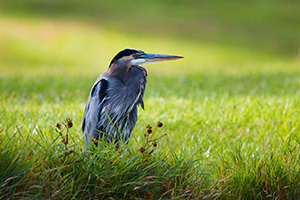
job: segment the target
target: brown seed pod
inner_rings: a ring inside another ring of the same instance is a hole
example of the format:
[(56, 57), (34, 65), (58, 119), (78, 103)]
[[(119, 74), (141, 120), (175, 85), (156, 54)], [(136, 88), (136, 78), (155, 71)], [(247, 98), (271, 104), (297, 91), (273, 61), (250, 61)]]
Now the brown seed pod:
[(73, 123), (71, 119), (69, 117), (67, 120), (67, 127), (70, 128), (73, 126)]
[(153, 128), (148, 128), (147, 131), (148, 134), (151, 134), (153, 132), (152, 129)]
[(162, 127), (163, 125), (164, 124), (160, 121), (157, 122), (157, 127)]
[(68, 145), (68, 141), (64, 139), (63, 138), (62, 143), (66, 145), (67, 143)]
[(61, 129), (61, 124), (59, 123), (57, 123), (56, 126), (58, 129)]
[(153, 147), (157, 147), (158, 144), (155, 142), (153, 142)]
[(145, 148), (143, 147), (141, 147), (140, 150), (141, 153), (144, 153), (145, 152)]
[(92, 142), (96, 143), (98, 141), (96, 140), (98, 139), (94, 138), (93, 137)]

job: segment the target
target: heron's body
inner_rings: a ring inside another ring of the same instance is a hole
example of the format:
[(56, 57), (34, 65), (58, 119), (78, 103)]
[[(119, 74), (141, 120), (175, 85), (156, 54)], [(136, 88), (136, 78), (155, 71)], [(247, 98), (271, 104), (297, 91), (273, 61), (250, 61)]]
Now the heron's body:
[[(137, 106), (140, 105), (144, 108), (143, 98), (145, 87), (147, 73), (145, 69), (139, 66), (132, 66), (129, 71), (125, 73), (128, 76), (134, 75), (132, 79), (125, 79), (121, 77), (114, 76), (109, 70), (103, 73), (95, 82), (91, 90), (87, 103), (84, 116), (82, 129), (83, 133), (89, 133), (84, 135), (84, 141), (89, 144), (90, 138), (98, 140), (102, 138), (103, 134), (110, 133), (103, 139), (107, 142), (111, 142), (115, 138), (120, 137), (120, 132), (124, 141), (128, 140), (137, 120)], [(116, 101), (112, 101), (113, 98)]]
[[(136, 123), (137, 119), (137, 106), (140, 105), (144, 110), (143, 98), (146, 84), (147, 72), (143, 67), (136, 65), (140, 62), (141, 58), (133, 57), (137, 55), (144, 58), (144, 55), (156, 55), (154, 54), (146, 54), (142, 51), (131, 49), (125, 49), (115, 56), (110, 65), (109, 69), (98, 78), (94, 84), (90, 92), (86, 106), (82, 125), (83, 139), (86, 144), (90, 144), (93, 139), (97, 141), (101, 139), (107, 142), (115, 141), (117, 148), (118, 146), (118, 140), (122, 139), (125, 142), (127, 142)], [(84, 143), (84, 149), (88, 148)]]

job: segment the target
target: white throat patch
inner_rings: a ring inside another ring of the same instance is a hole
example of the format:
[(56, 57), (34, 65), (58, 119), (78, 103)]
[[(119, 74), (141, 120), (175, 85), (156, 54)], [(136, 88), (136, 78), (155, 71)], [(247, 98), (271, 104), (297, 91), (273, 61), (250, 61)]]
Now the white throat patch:
[(139, 59), (134, 59), (130, 61), (132, 65), (134, 65), (145, 64), (146, 62), (146, 60), (141, 58)]

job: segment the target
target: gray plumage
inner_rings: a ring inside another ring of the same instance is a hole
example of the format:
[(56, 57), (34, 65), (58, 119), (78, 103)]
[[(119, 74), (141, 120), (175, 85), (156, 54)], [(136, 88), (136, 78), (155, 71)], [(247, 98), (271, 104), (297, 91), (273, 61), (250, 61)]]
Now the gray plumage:
[[(143, 98), (145, 87), (147, 73), (145, 69), (139, 66), (127, 66), (129, 65), (128, 61), (119, 61), (116, 63), (112, 63), (108, 70), (105, 72), (97, 79), (92, 88), (86, 105), (83, 121), (82, 129), (84, 142), (89, 144), (91, 139), (101, 140), (104, 134), (104, 141), (109, 142), (115, 141), (118, 148), (117, 140), (121, 139), (126, 142), (128, 140), (137, 120), (137, 106), (140, 105), (144, 108)], [(86, 145), (84, 145), (84, 149), (86, 149)]]
[(84, 150), (87, 149), (87, 144), (91, 144), (91, 140), (95, 139), (98, 141), (102, 139), (106, 142), (115, 142), (117, 149), (119, 146), (118, 142), (120, 139), (127, 142), (137, 121), (137, 106), (139, 105), (144, 109), (143, 97), (146, 83), (147, 71), (137, 64), (144, 64), (162, 61), (165, 60), (172, 60), (182, 58), (178, 56), (161, 55), (157, 54), (147, 54), (140, 50), (128, 49), (124, 49), (117, 54), (110, 63), (109, 69), (98, 78), (94, 84), (90, 92), (86, 106), (82, 125), (83, 139), (86, 144), (84, 144)]

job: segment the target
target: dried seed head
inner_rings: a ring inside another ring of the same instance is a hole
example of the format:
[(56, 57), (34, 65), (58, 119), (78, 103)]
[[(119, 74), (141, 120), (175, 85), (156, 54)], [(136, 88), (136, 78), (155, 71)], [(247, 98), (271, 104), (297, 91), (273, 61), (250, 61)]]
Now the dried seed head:
[(151, 127), (147, 129), (147, 133), (150, 134), (153, 132), (152, 129), (152, 127)]
[(143, 147), (141, 147), (140, 150), (141, 153), (144, 153), (145, 152), (145, 148)]
[(98, 139), (94, 138), (93, 137), (92, 142), (96, 143), (98, 141), (96, 140)]
[(59, 123), (57, 123), (56, 126), (58, 129), (61, 129), (61, 124)]
[(158, 144), (155, 142), (153, 143), (153, 147), (157, 147)]
[(63, 138), (62, 143), (66, 145), (67, 143), (68, 145), (68, 141), (64, 139)]
[(73, 126), (73, 123), (71, 119), (69, 117), (67, 120), (67, 127), (70, 128)]
[(162, 127), (163, 125), (163, 123), (159, 121), (157, 123), (157, 127)]

